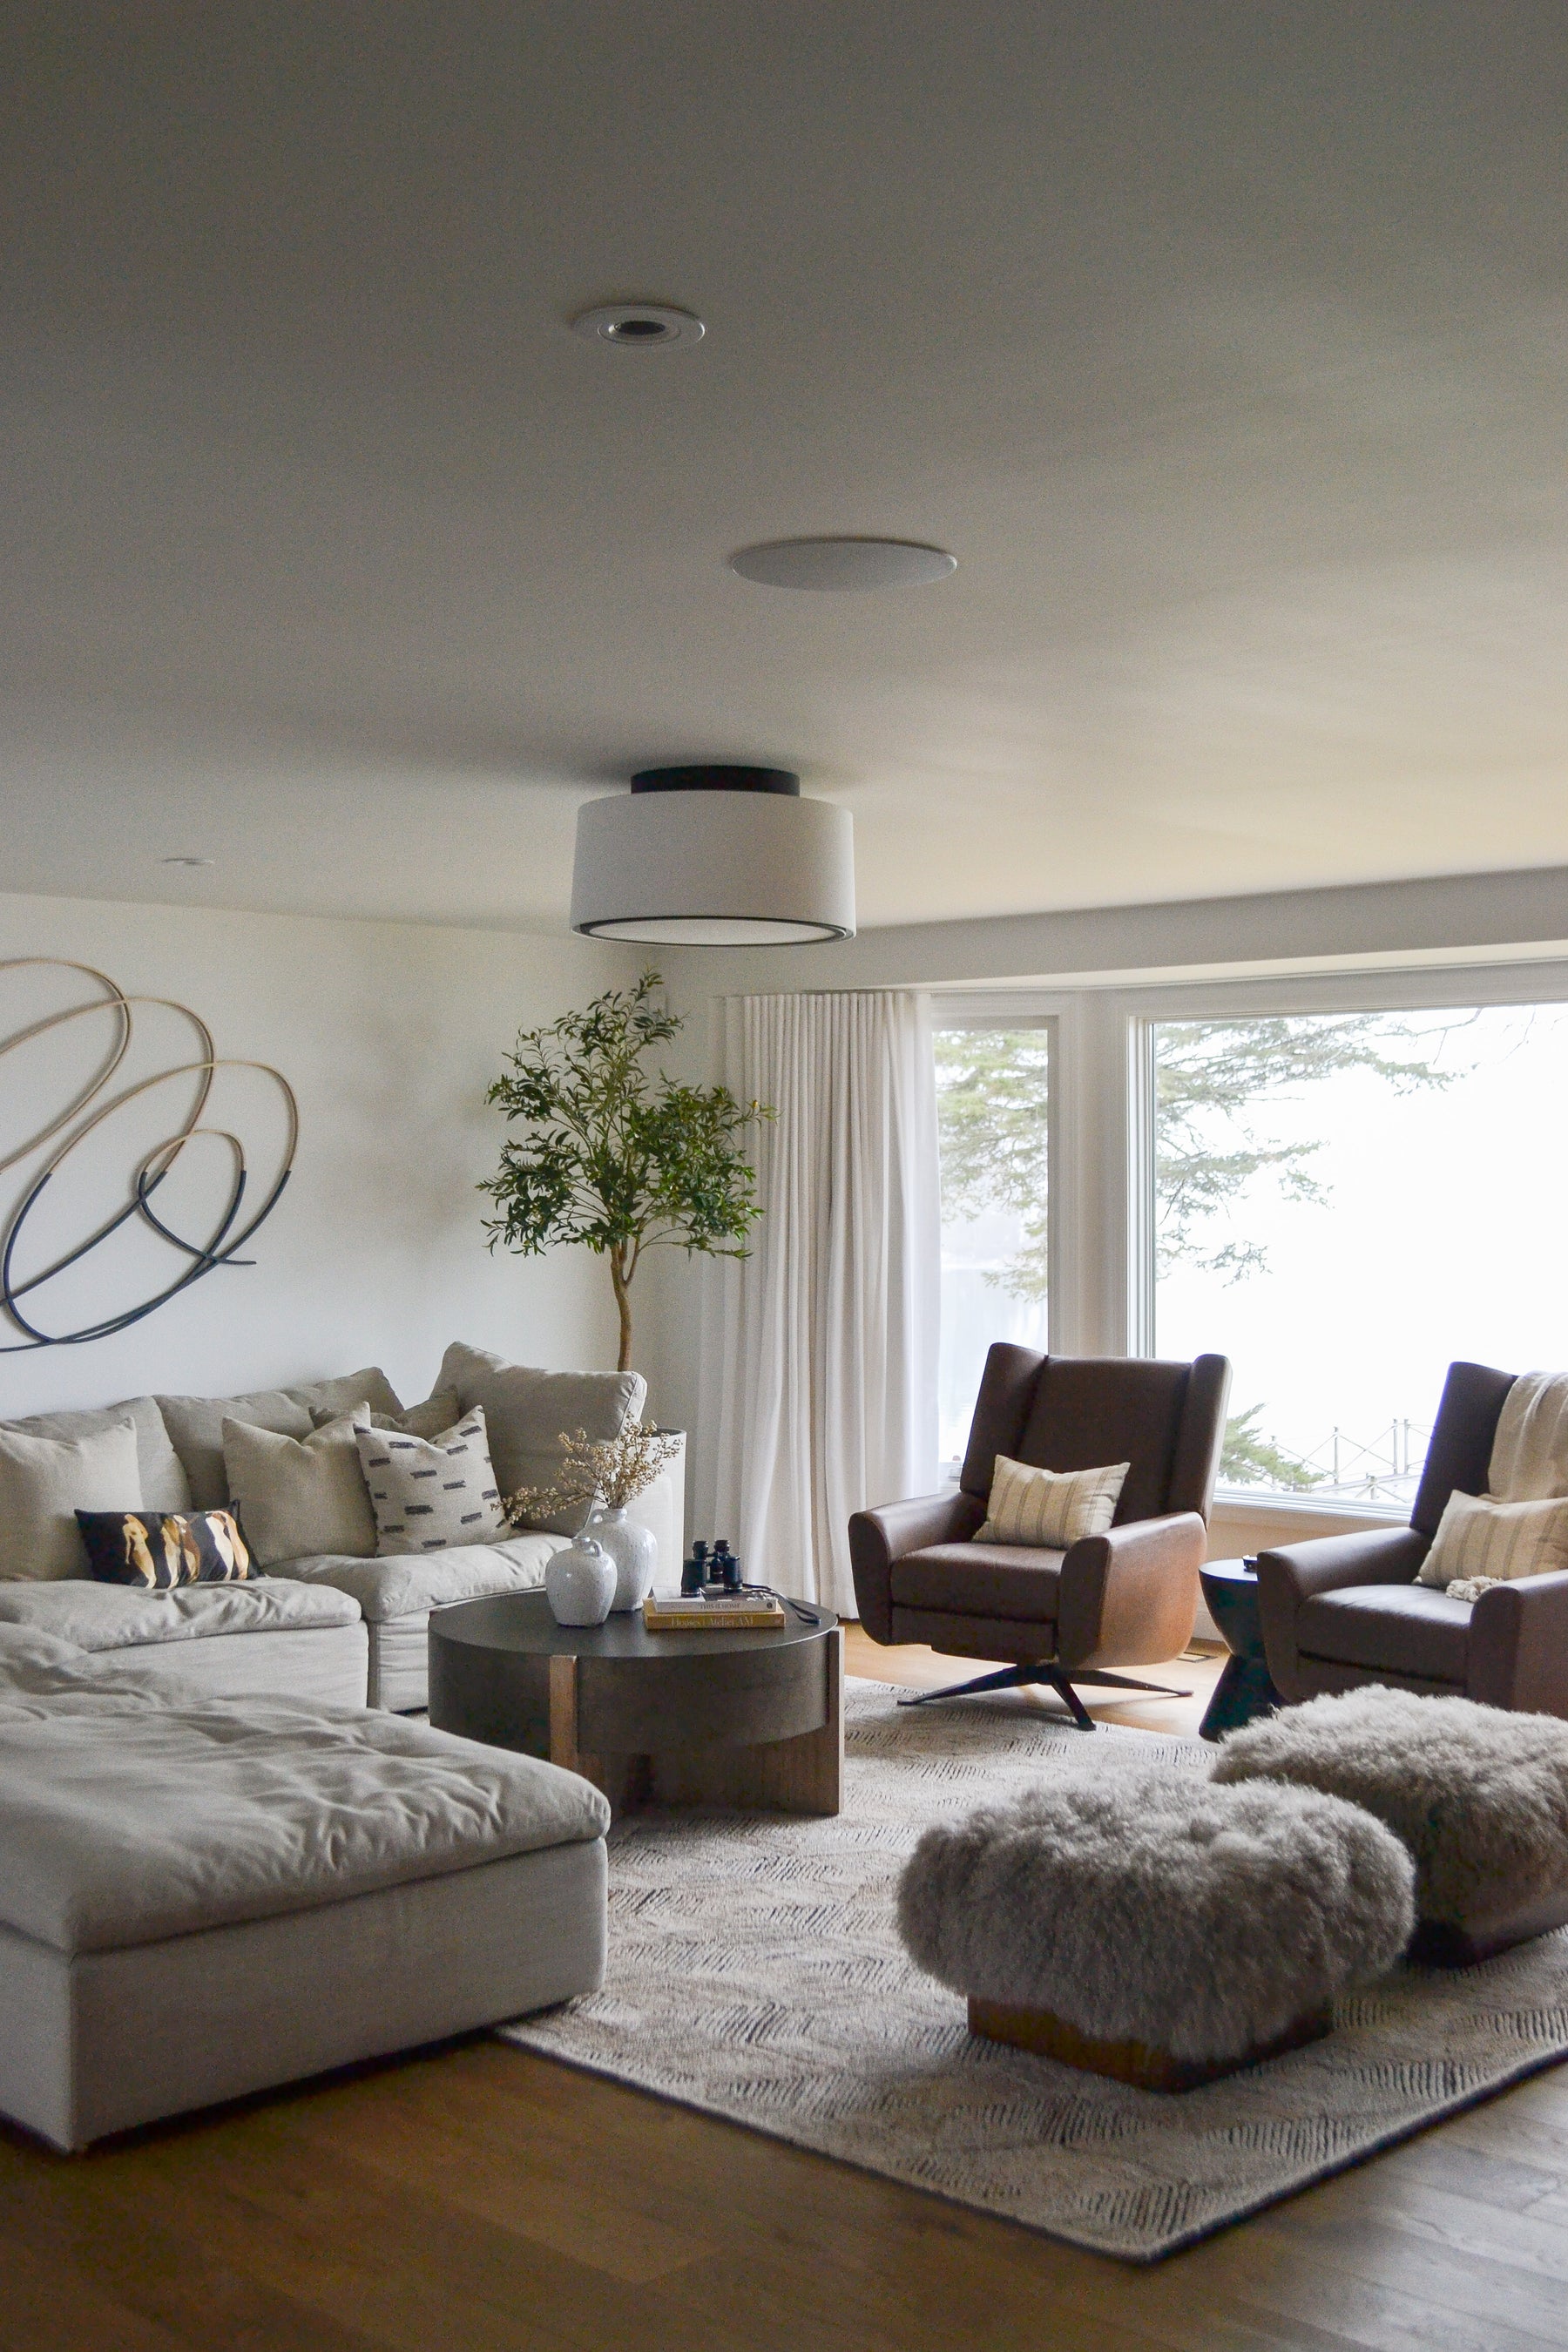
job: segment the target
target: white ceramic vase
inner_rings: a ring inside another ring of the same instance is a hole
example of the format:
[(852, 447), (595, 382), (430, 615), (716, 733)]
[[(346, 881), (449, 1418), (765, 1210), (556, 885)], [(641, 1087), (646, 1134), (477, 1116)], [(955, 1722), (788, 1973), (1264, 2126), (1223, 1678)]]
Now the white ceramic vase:
[(552, 1555), (546, 1566), (544, 1584), (547, 1601), (558, 1623), (563, 1626), (595, 1626), (605, 1621), (616, 1592), (617, 1568), (605, 1549), (584, 1530), (569, 1546)]
[(616, 1570), (616, 1586), (610, 1608), (612, 1612), (637, 1610), (651, 1590), (658, 1564), (658, 1540), (650, 1529), (627, 1518), (625, 1507), (604, 1507), (595, 1514), (587, 1531), (608, 1554)]

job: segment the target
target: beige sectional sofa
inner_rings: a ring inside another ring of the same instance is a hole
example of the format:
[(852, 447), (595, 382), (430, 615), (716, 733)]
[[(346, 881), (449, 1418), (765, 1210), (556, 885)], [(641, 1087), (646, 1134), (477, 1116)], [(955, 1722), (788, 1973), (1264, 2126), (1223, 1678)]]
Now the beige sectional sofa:
[[(552, 1554), (568, 1540), (568, 1521), (474, 1547), (383, 1559), (317, 1553), (279, 1563), (245, 1582), (142, 1593), (82, 1578), (30, 1582), (6, 1571), (6, 1528), (0, 1514), (0, 1622), (65, 1640), (132, 1673), (161, 1669), (177, 1649), (181, 1675), (216, 1698), (277, 1689), (304, 1697), (412, 1713), (425, 1707), (427, 1619), (432, 1608), (482, 1595), (540, 1585)], [(0, 1425), (25, 1434), (69, 1441), (133, 1421), (144, 1508), (164, 1512), (221, 1507), (228, 1499), (221, 1427), (226, 1417), (299, 1439), (309, 1438), (319, 1416), (368, 1403), (376, 1412), (401, 1413), (403, 1407), (383, 1371), (372, 1366), (342, 1376), (232, 1397), (144, 1396), (97, 1411), (53, 1412)], [(463, 1412), (483, 1403), (500, 1491), (545, 1482), (559, 1433), (584, 1425), (592, 1435), (609, 1435), (643, 1409), (646, 1387), (638, 1374), (559, 1374), (510, 1365), (489, 1352), (455, 1342), (444, 1357), (435, 1388)], [(679, 1579), (684, 1487), (679, 1461), (630, 1511), (658, 1537), (662, 1581)]]
[(14, 1622), (0, 1633), (0, 2110), (64, 2150), (146, 2121), (513, 2016), (595, 1988), (602, 1979), (605, 1935), (605, 1799), (577, 1775), (375, 1712), (258, 1695), (222, 1700), (181, 1670), (208, 1648), (244, 1649), (244, 1642), (166, 1641), (96, 1654)]

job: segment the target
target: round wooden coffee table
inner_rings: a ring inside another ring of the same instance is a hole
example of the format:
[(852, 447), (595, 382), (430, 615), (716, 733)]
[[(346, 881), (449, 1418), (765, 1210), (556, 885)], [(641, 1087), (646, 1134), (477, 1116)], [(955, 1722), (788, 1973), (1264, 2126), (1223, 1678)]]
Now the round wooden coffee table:
[(837, 1618), (826, 1609), (790, 1611), (783, 1629), (649, 1633), (639, 1612), (617, 1613), (597, 1628), (558, 1626), (542, 1591), (496, 1595), (437, 1610), (429, 1620), (429, 1720), (436, 1727), (548, 1759), (595, 1781), (618, 1812), (640, 1804), (703, 1803), (820, 1814), (840, 1811), (843, 1772), (843, 1635)]

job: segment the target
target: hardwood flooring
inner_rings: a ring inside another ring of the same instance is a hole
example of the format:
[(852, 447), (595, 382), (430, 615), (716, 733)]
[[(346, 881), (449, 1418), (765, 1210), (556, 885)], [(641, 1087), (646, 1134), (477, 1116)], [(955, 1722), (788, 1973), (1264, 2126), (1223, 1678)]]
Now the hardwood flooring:
[[(1084, 2253), (492, 2042), (478, 2039), (134, 2136), (76, 2159), (61, 2159), (0, 2128), (0, 2348), (13, 2352), (1532, 2352), (1568, 2346), (1568, 2069), (1549, 2074), (1183, 2255), (1146, 2271)], [(1105, 1719), (1194, 1729), (1217, 1662), (1179, 1669), (1198, 1689), (1194, 1701), (1096, 1704)], [(851, 1636), (850, 1669), (888, 1680), (937, 1681), (949, 1670), (928, 1654), (878, 1651)]]

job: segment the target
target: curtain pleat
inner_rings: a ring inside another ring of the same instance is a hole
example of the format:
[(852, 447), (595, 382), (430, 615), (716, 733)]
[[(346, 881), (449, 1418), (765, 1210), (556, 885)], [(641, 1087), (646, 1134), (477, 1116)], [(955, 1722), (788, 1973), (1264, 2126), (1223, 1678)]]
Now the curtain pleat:
[(855, 1508), (930, 1490), (936, 1485), (940, 1210), (934, 1081), (927, 1002), (905, 991), (725, 999), (720, 1075), (738, 1097), (773, 1106), (777, 1117), (756, 1130), (752, 1151), (763, 1213), (746, 1261), (712, 1261), (704, 1283), (699, 1414), (692, 1469), (700, 1533), (729, 1536), (752, 1579), (853, 1614), (846, 1522)]

